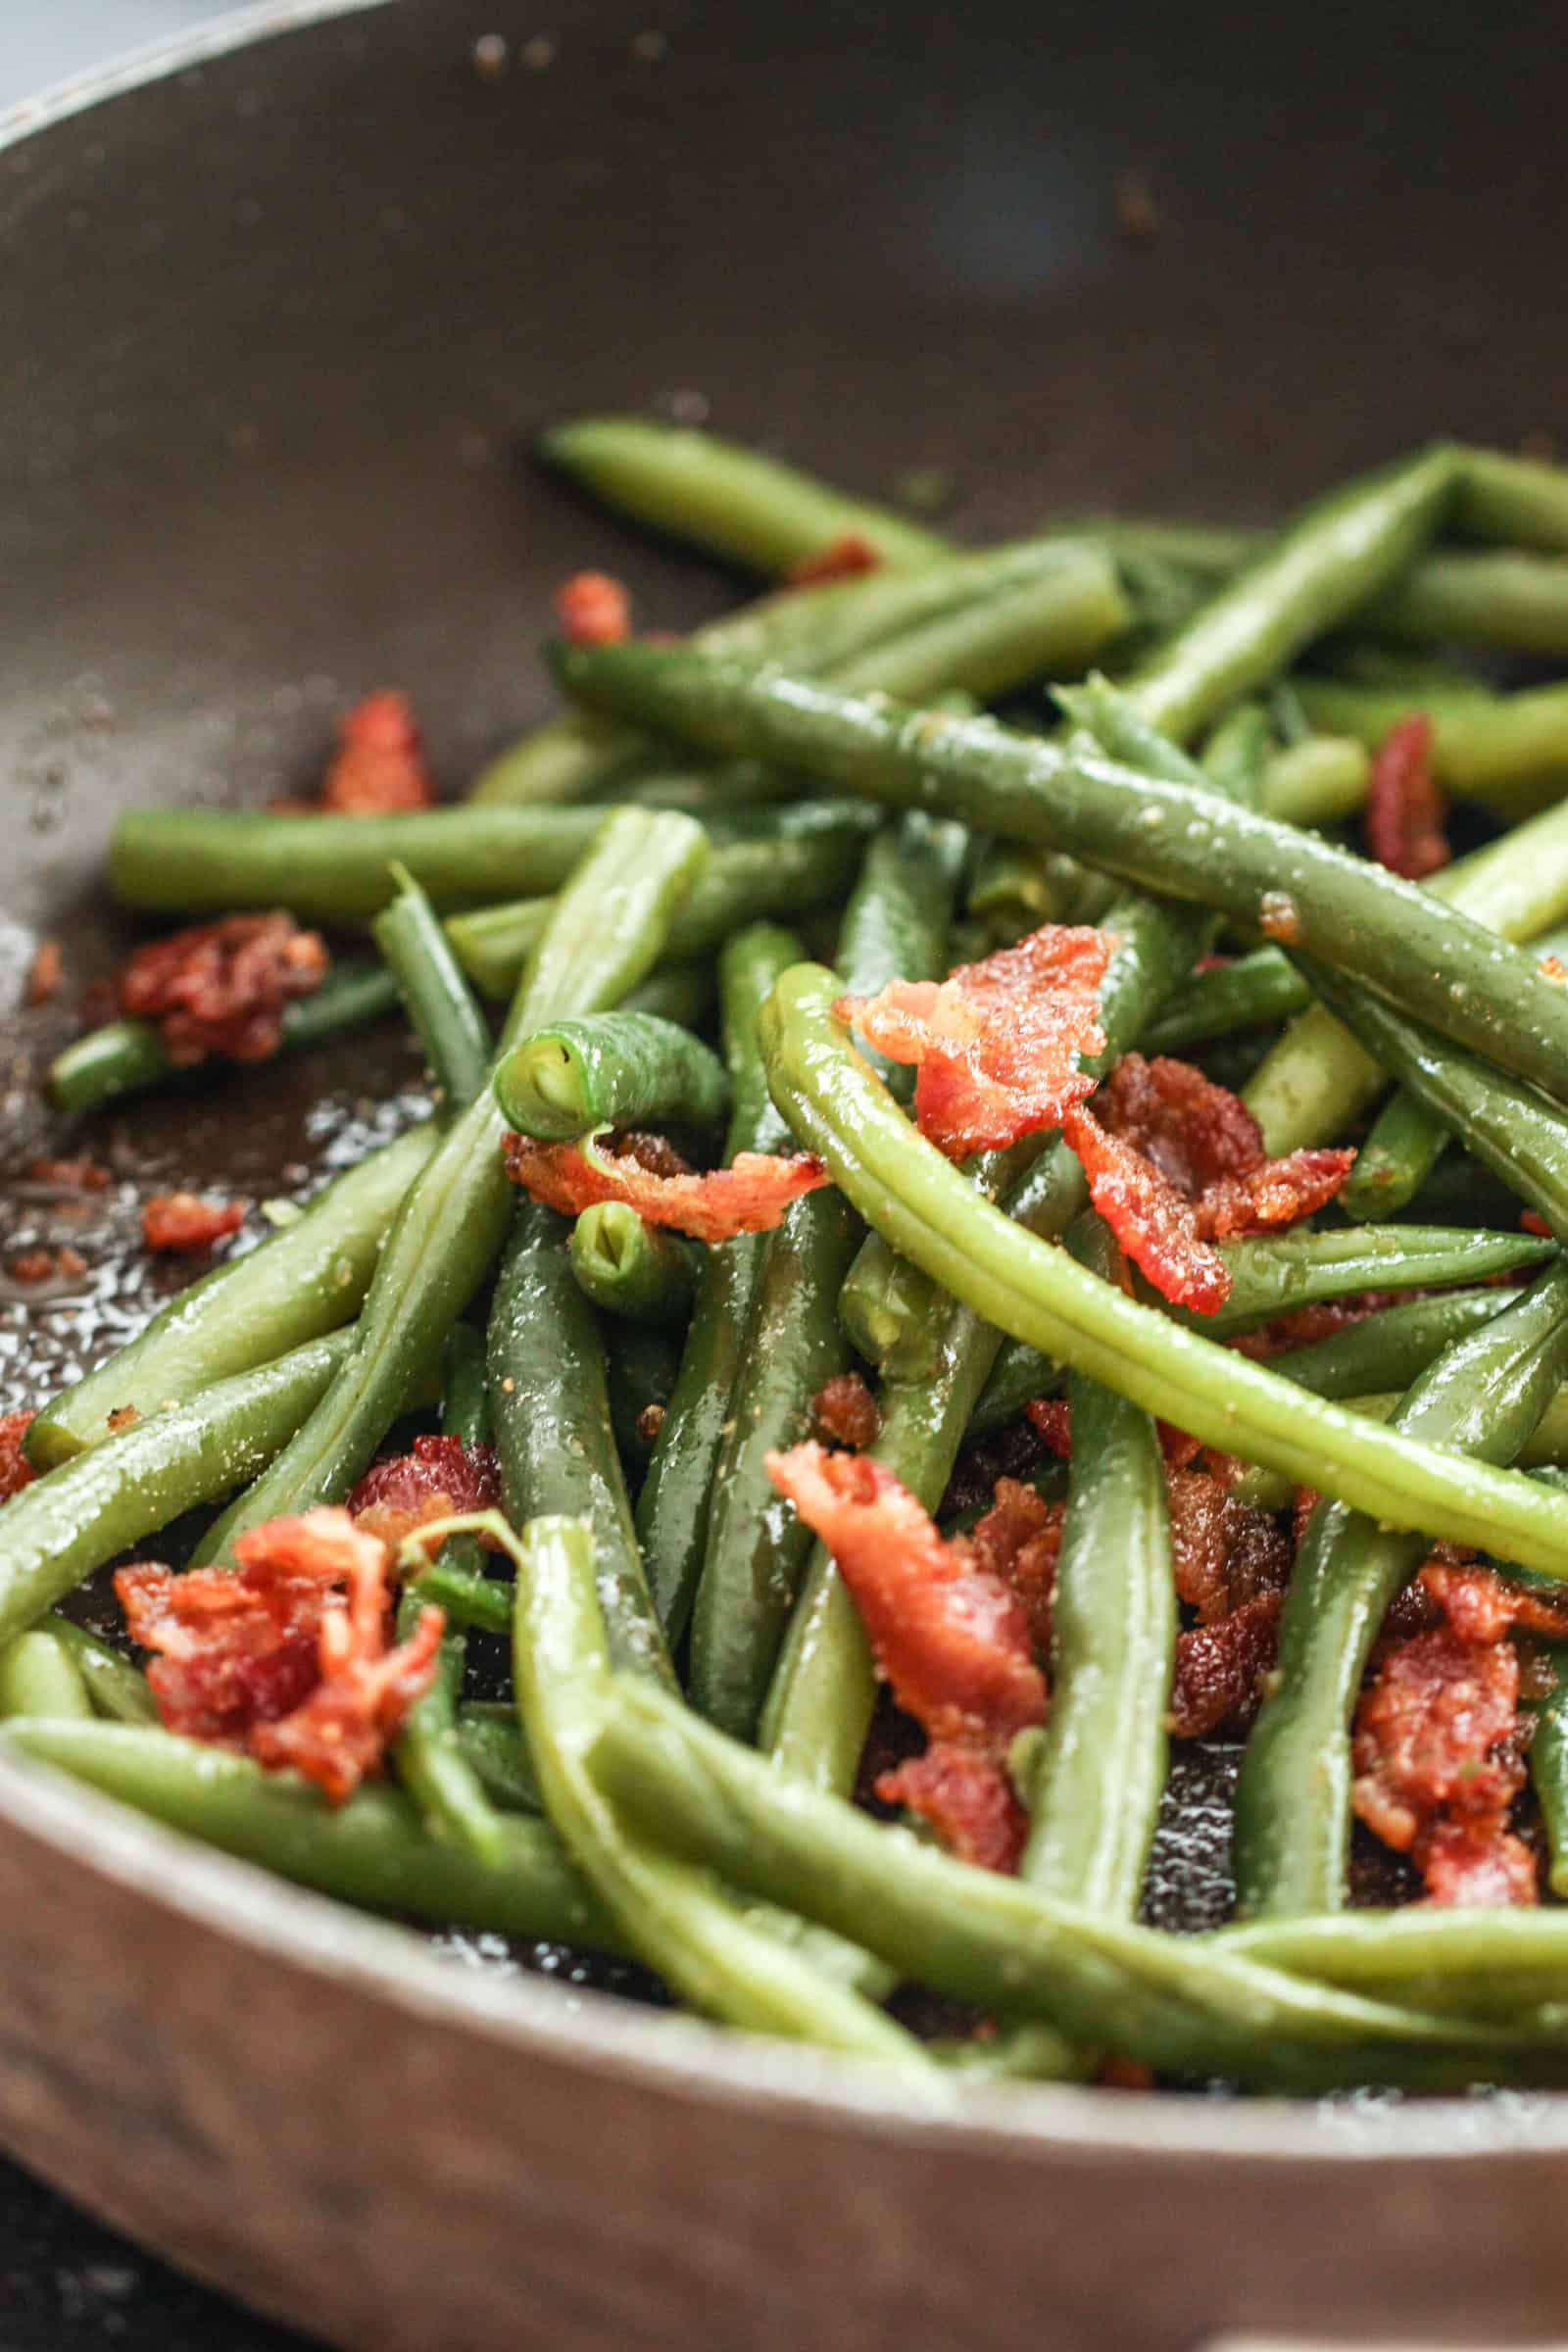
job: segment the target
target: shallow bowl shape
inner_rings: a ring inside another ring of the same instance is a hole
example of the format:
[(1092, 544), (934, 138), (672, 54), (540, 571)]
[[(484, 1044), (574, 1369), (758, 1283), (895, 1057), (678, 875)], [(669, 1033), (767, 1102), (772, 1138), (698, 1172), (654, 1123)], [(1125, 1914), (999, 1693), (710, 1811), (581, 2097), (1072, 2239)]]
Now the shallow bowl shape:
[[(229, 31), (13, 120), (1, 158), (0, 759), (18, 815), (0, 930), (0, 990), (12, 992), (40, 931), (63, 935), (73, 983), (103, 966), (119, 939), (94, 882), (113, 810), (147, 799), (266, 798), (309, 782), (333, 710), (375, 683), (407, 685), (452, 784), (546, 702), (532, 654), (557, 578), (585, 563), (622, 571), (651, 624), (685, 626), (730, 593), (710, 570), (634, 542), (515, 462), (529, 430), (574, 409), (661, 405), (779, 447), (874, 495), (918, 466), (948, 470), (963, 536), (1108, 504), (1251, 517), (1435, 430), (1514, 442), (1560, 422), (1568, 325), (1554, 295), (1568, 239), (1554, 10), (1521, 10), (1490, 52), (1462, 5), (1286, 16), (1064, 3), (1041, 12), (907, 0), (897, 16), (698, 0), (577, 0), (548, 28), (513, 6), (412, 0), (403, 8), (262, 7)], [(1554, 2098), (1302, 2108), (1066, 2090), (957, 2093), (939, 2111), (858, 2071), (526, 1977), (492, 1979), (182, 1842), (47, 1777), (0, 1764), (0, 2139), (57, 2182), (211, 2278), (342, 2345), (428, 2352), (521, 2344), (970, 2346), (1166, 2352), (1236, 2328), (1494, 2343), (1558, 2332), (1567, 2285), (1568, 2111)], [(139, 1112), (120, 1137), (124, 1189), (168, 1171), (256, 1194), (294, 1182), (412, 1071), (406, 1053), (362, 1049)], [(18, 1402), (139, 1312), (141, 1261), (110, 1204), (85, 1298), (0, 1299), (0, 1382)], [(45, 1132), (26, 1074), (64, 1031), (64, 1008), (7, 1025), (6, 1156), (20, 1167)], [(1119, 233), (1114, 191), (1141, 171), (1163, 221), (1150, 242)], [(472, 38), (494, 28), (512, 43), (501, 79), (475, 74)]]

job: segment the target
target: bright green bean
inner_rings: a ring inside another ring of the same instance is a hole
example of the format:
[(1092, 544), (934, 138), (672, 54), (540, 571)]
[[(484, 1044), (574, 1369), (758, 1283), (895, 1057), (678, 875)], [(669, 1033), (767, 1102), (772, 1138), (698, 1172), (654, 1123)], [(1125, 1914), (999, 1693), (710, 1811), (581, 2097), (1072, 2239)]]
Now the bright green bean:
[(431, 1070), (449, 1102), (465, 1106), (473, 1101), (486, 1082), (493, 1052), (491, 1036), (428, 897), (404, 869), (396, 870), (397, 895), (371, 926), (377, 947), (394, 976)]
[(494, 1081), (497, 1102), (510, 1126), (526, 1136), (547, 1141), (569, 1140), (610, 1124), (715, 1128), (725, 1115), (728, 1088), (722, 1062), (691, 1033), (651, 1015), (616, 1011), (576, 1019), (558, 1020), (519, 1039), (497, 1062)]
[(0, 1645), (0, 1719), (26, 1717), (51, 1720), (91, 1720), (95, 1713), (82, 1673), (71, 1650), (48, 1626), (19, 1634)]
[(648, 1225), (628, 1203), (612, 1201), (592, 1205), (577, 1217), (571, 1231), (569, 1252), (572, 1275), (591, 1303), (605, 1313), (659, 1325), (683, 1325), (688, 1318), (698, 1276), (698, 1261), (691, 1247), (666, 1231)]

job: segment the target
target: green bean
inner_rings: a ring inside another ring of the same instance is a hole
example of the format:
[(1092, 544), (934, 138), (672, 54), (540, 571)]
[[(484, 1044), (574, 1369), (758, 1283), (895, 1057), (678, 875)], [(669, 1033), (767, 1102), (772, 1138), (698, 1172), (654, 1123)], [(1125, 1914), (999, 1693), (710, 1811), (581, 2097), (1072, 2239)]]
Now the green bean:
[(1475, 553), (1450, 553), (1413, 566), (1403, 579), (1385, 592), (1365, 618), (1378, 633), (1414, 643), (1454, 642), (1544, 656), (1568, 655), (1568, 567), (1560, 562), (1507, 549)]
[[(1372, 1646), (1391, 1601), (1425, 1554), (1423, 1536), (1385, 1527), (1339, 1502), (1319, 1504), (1300, 1545), (1281, 1623), (1278, 1667), (1245, 1751), (1237, 1798), (1235, 1851), (1240, 1906), (1246, 1916), (1274, 1916), (1334, 1910), (1345, 1902), (1350, 1821), (1350, 1719)], [(1478, 1461), (1504, 1463), (1515, 1458), (1568, 1370), (1568, 1265), (1560, 1260), (1541, 1274), (1525, 1295), (1484, 1326), (1452, 1342), (1410, 1389), (1393, 1417), (1394, 1430)]]
[(1105, 878), (1090, 875), (1076, 860), (1060, 853), (1036, 853), (1005, 842), (983, 844), (966, 886), (964, 906), (968, 915), (993, 927), (1005, 944), (1045, 924), (1077, 921), (1086, 883), (1100, 890)]
[(727, 1103), (727, 1081), (719, 1059), (687, 1031), (650, 1015), (618, 1011), (576, 1019), (558, 1020), (521, 1038), (497, 1062), (494, 1082), (497, 1101), (510, 1126), (528, 1137), (549, 1141), (572, 1139), (608, 1125), (671, 1125), (710, 1129), (721, 1122)]
[[(65, 1049), (51, 1064), (45, 1084), (51, 1102), (61, 1111), (81, 1114), (175, 1076), (190, 1077), (190, 1069), (175, 1069), (158, 1027), (142, 1020), (118, 1019), (94, 1029)], [(284, 1007), (280, 1017), (279, 1054), (293, 1054), (333, 1041), (390, 1012), (397, 1001), (396, 986), (390, 975), (371, 965), (330, 970), (313, 994)], [(209, 1076), (235, 1066), (220, 1055), (196, 1066)]]
[[(1385, 1080), (1376, 1063), (1323, 1005), (1312, 1005), (1293, 1023), (1245, 1090), (1245, 1100), (1261, 1126), (1265, 1147), (1274, 1154), (1334, 1140), (1378, 1094)], [(1427, 893), (1512, 942), (1532, 941), (1568, 916), (1568, 801), (1432, 877)], [(1451, 988), (1454, 967), (1476, 953), (1473, 938), (1464, 948), (1455, 937), (1440, 955)], [(1419, 1015), (1421, 1009), (1407, 993), (1397, 988), (1388, 992)]]
[(1275, 753), (1266, 763), (1259, 803), (1265, 813), (1279, 821), (1300, 825), (1327, 825), (1351, 814), (1363, 805), (1370, 782), (1371, 760), (1364, 745), (1350, 738), (1328, 734), (1306, 737)]
[(1411, 1905), (1394, 1911), (1352, 1910), (1316, 1917), (1268, 1920), (1224, 1928), (1196, 1939), (1199, 1945), (1355, 1992), (1418, 2001), (1423, 2009), (1551, 2029), (1552, 2013), (1560, 2017), (1568, 1923), (1557, 1908), (1488, 1910)]
[(264, 1466), (306, 1418), (351, 1348), (353, 1334), (341, 1332), (315, 1341), (268, 1365), (223, 1379), (176, 1404), (147, 1413), (132, 1425), (71, 1458), (10, 1499), (0, 1526), (0, 1642), (23, 1631), (100, 1567), (188, 1510), (223, 1494)]
[[(451, 1126), (403, 1204), (378, 1261), (361, 1317), (354, 1353), (314, 1414), (267, 1473), (208, 1535), (199, 1556), (223, 1557), (237, 1533), (282, 1512), (345, 1496), (405, 1404), (412, 1384), (482, 1283), (501, 1247), (515, 1199), (502, 1156), (503, 1121), (488, 1088)], [(518, 1037), (564, 1012), (607, 1009), (654, 965), (662, 950), (668, 918), (707, 854), (706, 838), (690, 818), (624, 810), (613, 817), (560, 896), (552, 924), (531, 956), (500, 1043), (503, 1054)]]
[(572, 1228), (569, 1247), (571, 1271), (586, 1298), (601, 1311), (636, 1322), (682, 1326), (688, 1320), (697, 1280), (697, 1261), (693, 1250), (673, 1235), (647, 1224), (628, 1203), (612, 1201), (595, 1204), (579, 1214)]
[(803, 1148), (816, 1151), (861, 1214), (947, 1289), (989, 1320), (1215, 1446), (1269, 1466), (1391, 1522), (1485, 1548), (1507, 1543), (1524, 1565), (1568, 1576), (1568, 1531), (1555, 1507), (1527, 1479), (1460, 1461), (1320, 1400), (1105, 1285), (974, 1197), (960, 1174), (915, 1131), (854, 1052), (832, 1012), (837, 978), (817, 967), (802, 966), (783, 977), (762, 1012), (761, 1032), (770, 1084)]
[[(767, 1246), (766, 1237), (751, 1235), (705, 1252), (685, 1348), (638, 1501), (636, 1520), (656, 1606), (672, 1644), (684, 1634), (703, 1555), (712, 1482), (749, 1327), (751, 1303)], [(756, 1033), (757, 1015), (777, 977), (801, 953), (793, 934), (759, 923), (735, 933), (719, 958), (724, 1054), (731, 1083), (732, 1112), (725, 1147), (726, 1163), (742, 1151), (776, 1152), (787, 1144), (789, 1132), (768, 1099)]]
[(656, 1423), (667, 1407), (678, 1375), (682, 1350), (677, 1334), (663, 1327), (625, 1320), (606, 1327), (606, 1374), (612, 1431), (634, 1502), (657, 1441)]
[(408, 1799), (390, 1788), (365, 1785), (342, 1806), (328, 1807), (316, 1789), (291, 1774), (269, 1774), (246, 1757), (150, 1728), (118, 1724), (26, 1721), (6, 1725), (0, 1751), (53, 1767), (182, 1834), (291, 1881), (372, 1911), (607, 1950), (619, 1948), (618, 1934), (544, 1821), (511, 1820), (502, 1823), (503, 1861), (487, 1863), (461, 1845), (432, 1838)]
[[(543, 1804), (514, 1704), (508, 1702), (469, 1702), (458, 1707), (456, 1724), (459, 1746), (493, 1803), (507, 1810), (535, 1814), (543, 1813)], [(504, 1589), (507, 1600), (507, 1627), (510, 1631), (514, 1584), (509, 1578)]]
[(81, 1677), (95, 1714), (123, 1722), (147, 1724), (158, 1721), (156, 1702), (144, 1675), (124, 1657), (87, 1630), (53, 1611), (44, 1621), (45, 1628), (70, 1655)]
[(271, 1235), (256, 1249), (214, 1269), (168, 1302), (133, 1340), (45, 1407), (27, 1434), (27, 1455), (38, 1469), (47, 1469), (107, 1438), (112, 1417), (128, 1409), (143, 1419), (171, 1402), (183, 1401), (218, 1380), (256, 1368), (352, 1320), (362, 1304), (386, 1234), (401, 1201), (437, 1146), (437, 1131), (424, 1125), (409, 1132), (328, 1185), (296, 1219)]
[(645, 1014), (692, 1029), (707, 1020), (716, 999), (716, 973), (712, 957), (706, 956), (662, 963), (620, 1001), (620, 1010)]
[[(1388, 992), (1446, 1034), (1550, 1089), (1568, 1068), (1568, 992), (1552, 990), (1527, 953), (1503, 946), (1450, 905), (1319, 839), (1224, 802), (1219, 796), (1127, 769), (1079, 750), (1017, 738), (991, 722), (907, 713), (896, 706), (845, 698), (813, 685), (649, 647), (623, 645), (557, 656), (562, 675), (572, 692), (636, 712), (689, 741), (799, 759), (838, 786), (886, 803), (936, 808), (996, 834), (1072, 849), (1151, 893), (1199, 901), (1242, 922), (1282, 921), (1307, 953)], [(1457, 964), (1473, 964), (1475, 976), (1456, 997), (1450, 975)]]
[(70, 1649), (48, 1626), (17, 1635), (0, 1646), (0, 1719), (26, 1717), (53, 1720), (91, 1720), (95, 1714), (83, 1676)]
[(781, 1778), (769, 1765), (655, 1690), (619, 1677), (585, 1762), (617, 1810), (691, 1859), (862, 1942), (911, 1978), (1006, 2015), (1044, 2015), (1074, 2042), (1140, 2059), (1166, 2073), (1229, 2078), (1256, 2087), (1323, 2090), (1335, 2084), (1464, 2085), (1479, 2080), (1556, 2080), (1568, 2063), (1559, 2023), (1522, 2032), (1369, 2001), (1231, 1956), (1216, 1945), (1104, 1919), (1054, 1901), (1019, 1881), (953, 1861), (900, 1830), (871, 1822), (848, 1803)]
[[(1548, 1886), (1559, 1901), (1568, 1886), (1568, 1678), (1562, 1677), (1558, 1652), (1559, 1678), (1554, 1689), (1537, 1707), (1529, 1756), (1531, 1780), (1542, 1813), (1549, 1850)], [(1560, 1975), (1549, 1997), (1560, 1997)]]
[(1317, 1395), (1339, 1400), (1409, 1388), (1447, 1345), (1489, 1324), (1513, 1296), (1506, 1290), (1484, 1288), (1415, 1298), (1379, 1309), (1322, 1340), (1270, 1355), (1271, 1370)]
[(373, 934), (378, 950), (392, 971), (430, 1068), (448, 1102), (464, 1105), (470, 1103), (485, 1085), (494, 1051), (490, 1033), (427, 896), (403, 868), (396, 871), (398, 895), (374, 921)]
[(1453, 514), (1454, 523), (1474, 536), (1557, 552), (1568, 551), (1568, 470), (1543, 461), (1520, 458), (1486, 449), (1464, 448), (1459, 451), (1460, 466)]
[[(797, 1200), (767, 1241), (731, 1400), (729, 1432), (715, 1465), (702, 1570), (693, 1612), (689, 1688), (695, 1707), (740, 1737), (754, 1736), (785, 1629), (813, 1546), (809, 1529), (776, 1500), (765, 1459), (811, 1434), (813, 1397), (850, 1360), (839, 1314), (839, 1297), (863, 1230), (841, 1194), (831, 1188)], [(872, 995), (892, 978), (936, 978), (946, 966), (948, 928), (963, 852), (957, 828), (919, 816), (892, 822), (875, 838), (846, 913), (839, 949), (851, 994)]]
[(410, 1583), (425, 1603), (442, 1607), (451, 1623), (471, 1630), (503, 1634), (510, 1630), (512, 1607), (510, 1581), (505, 1583), (480, 1570), (449, 1560), (443, 1553), (427, 1565), (420, 1565)]
[(1432, 772), (1457, 797), (1479, 803), (1500, 816), (1517, 816), (1559, 795), (1568, 771), (1568, 687), (1555, 684), (1499, 695), (1367, 685), (1324, 677), (1300, 678), (1298, 689), (1315, 726), (1355, 738), (1374, 751), (1396, 723), (1418, 710), (1432, 720)]
[(592, 1529), (582, 1519), (546, 1517), (530, 1520), (518, 1543), (513, 1679), (535, 1771), (551, 1816), (571, 1855), (635, 1952), (697, 2008), (742, 2028), (818, 2042), (920, 2073), (928, 2064), (912, 2039), (856, 1993), (843, 1989), (780, 1937), (749, 1924), (716, 1895), (707, 1872), (629, 1833), (587, 1770), (585, 1761), (610, 1701), (612, 1678), (597, 1593)]
[(1142, 1043), (1148, 1054), (1168, 1054), (1250, 1027), (1270, 1026), (1305, 1008), (1312, 1001), (1311, 990), (1278, 948), (1265, 947), (1225, 965), (1196, 975), (1177, 990), (1152, 1023)]
[(919, 567), (948, 552), (941, 537), (884, 508), (848, 497), (784, 464), (709, 433), (636, 416), (579, 417), (550, 430), (538, 442), (539, 453), (622, 514), (765, 574), (785, 573), (848, 536), (862, 540), (883, 565)]

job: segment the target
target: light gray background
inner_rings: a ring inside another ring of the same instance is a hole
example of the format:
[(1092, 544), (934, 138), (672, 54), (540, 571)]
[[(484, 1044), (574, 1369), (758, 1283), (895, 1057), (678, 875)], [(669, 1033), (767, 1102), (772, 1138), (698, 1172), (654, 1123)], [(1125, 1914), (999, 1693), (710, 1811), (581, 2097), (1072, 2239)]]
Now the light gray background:
[(33, 95), (61, 79), (227, 13), (220, 0), (0, 0), (0, 110)]

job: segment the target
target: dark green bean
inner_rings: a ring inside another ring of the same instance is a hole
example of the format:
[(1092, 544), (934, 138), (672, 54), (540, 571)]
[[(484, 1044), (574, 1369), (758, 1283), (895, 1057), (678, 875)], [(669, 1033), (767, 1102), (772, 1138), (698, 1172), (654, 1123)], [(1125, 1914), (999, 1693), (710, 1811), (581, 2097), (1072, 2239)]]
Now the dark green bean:
[(496, 1063), (495, 1095), (508, 1124), (525, 1136), (548, 1141), (572, 1139), (607, 1125), (671, 1125), (709, 1130), (719, 1125), (727, 1105), (728, 1084), (719, 1058), (682, 1028), (650, 1015), (619, 1011), (555, 1022), (520, 1038)]
[(371, 927), (377, 947), (395, 978), (430, 1068), (448, 1102), (465, 1106), (472, 1102), (485, 1084), (494, 1051), (492, 1038), (429, 899), (405, 869), (395, 870), (398, 894)]
[(698, 1261), (691, 1247), (672, 1234), (647, 1224), (628, 1203), (612, 1201), (593, 1205), (579, 1214), (572, 1228), (569, 1249), (571, 1271), (584, 1294), (599, 1310), (637, 1322), (683, 1327), (688, 1320), (698, 1276)]
[[(491, 1800), (506, 1810), (541, 1814), (544, 1807), (514, 1705), (509, 1702), (467, 1702), (457, 1710), (457, 1733), (461, 1748)], [(505, 1585), (510, 1620), (513, 1579)]]
[(704, 956), (662, 963), (621, 1000), (620, 1010), (647, 1014), (691, 1029), (706, 1021), (713, 1006), (717, 992), (716, 971), (712, 957)]
[(53, 1721), (91, 1721), (95, 1713), (80, 1667), (68, 1647), (48, 1626), (18, 1634), (0, 1645), (0, 1720), (28, 1717)]
[(127, 1659), (91, 1633), (54, 1611), (43, 1621), (48, 1631), (74, 1661), (96, 1714), (125, 1723), (150, 1724), (158, 1722), (157, 1705), (144, 1675)]
[(1415, 1298), (1381, 1309), (1317, 1342), (1270, 1355), (1271, 1370), (1317, 1395), (1340, 1400), (1408, 1388), (1450, 1343), (1488, 1324), (1511, 1298), (1510, 1291), (1488, 1288)]
[(1568, 687), (1555, 684), (1499, 695), (1460, 688), (1419, 689), (1303, 675), (1297, 684), (1313, 725), (1337, 735), (1355, 737), (1374, 752), (1394, 726), (1419, 709), (1433, 723), (1433, 772), (1455, 796), (1476, 802), (1501, 816), (1516, 816), (1559, 796), (1568, 768)]
[(658, 1434), (654, 1424), (666, 1409), (678, 1375), (682, 1351), (676, 1335), (665, 1328), (620, 1320), (605, 1326), (606, 1375), (612, 1428), (624, 1474), (634, 1494), (640, 1490)]
[(1459, 450), (1460, 467), (1452, 517), (1456, 525), (1477, 537), (1556, 552), (1568, 552), (1568, 471), (1547, 462), (1516, 457), (1490, 450), (1465, 447)]
[[(1552, 1893), (1560, 1900), (1568, 1886), (1568, 1676), (1563, 1675), (1561, 1650), (1554, 1655), (1559, 1677), (1554, 1690), (1535, 1709), (1535, 1731), (1528, 1750), (1531, 1780), (1542, 1812), (1549, 1852), (1548, 1883)], [(1556, 1978), (1550, 1997), (1560, 1997), (1561, 1977)]]
[(1176, 991), (1146, 1032), (1142, 1048), (1152, 1054), (1181, 1054), (1185, 1049), (1248, 1028), (1273, 1025), (1299, 1012), (1312, 1003), (1311, 989), (1277, 947), (1265, 947), (1218, 968), (1197, 974)]

